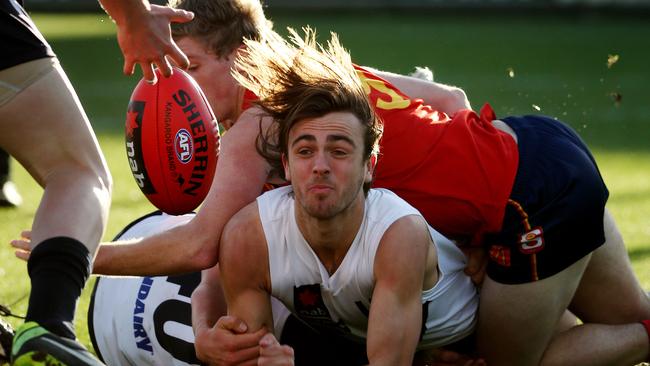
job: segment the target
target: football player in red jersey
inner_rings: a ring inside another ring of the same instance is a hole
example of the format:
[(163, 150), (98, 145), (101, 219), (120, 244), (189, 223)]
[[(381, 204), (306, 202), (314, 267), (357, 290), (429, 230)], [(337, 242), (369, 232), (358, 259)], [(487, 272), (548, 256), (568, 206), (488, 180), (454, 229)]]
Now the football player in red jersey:
[[(467, 110), (450, 116), (409, 97), (418, 95), (408, 84), (380, 77), (360, 68), (359, 72), (374, 105), (386, 124), (376, 179), (400, 194), (421, 211), (431, 225), (460, 242), (483, 246), (490, 254), (488, 275), (483, 285), (478, 345), (491, 363), (524, 365), (559, 360), (571, 364), (612, 363), (612, 356), (622, 363), (647, 357), (648, 343), (646, 328), (640, 321), (650, 318), (648, 300), (634, 276), (617, 229), (605, 206), (607, 192), (589, 152), (574, 132), (557, 122), (540, 116), (497, 120), (488, 106), (479, 115)], [(97, 271), (119, 274), (148, 274), (191, 271), (211, 266), (218, 261), (216, 249), (223, 226), (235, 212), (258, 196), (265, 182), (281, 182), (280, 171), (260, 157), (254, 148), (260, 125), (265, 129), (273, 123), (258, 107), (244, 108), (238, 103), (230, 103), (220, 112), (231, 127), (223, 140), (220, 161), (211, 192), (196, 218), (181, 227), (141, 241), (138, 245), (108, 247), (98, 256)], [(219, 314), (210, 313), (213, 290), (218, 288), (208, 275), (194, 295), (193, 319), (200, 348), (210, 350), (211, 343), (227, 351), (233, 340), (224, 338), (224, 328), (236, 330), (242, 324), (229, 317), (217, 322)], [(177, 36), (196, 43), (198, 54), (232, 63), (241, 44), (239, 37), (224, 52), (212, 44), (226, 42), (202, 32), (209, 30), (198, 20), (195, 33)], [(239, 345), (248, 345), (230, 360), (253, 359), (259, 352), (257, 335), (245, 334)], [(556, 331), (558, 324), (569, 304), (586, 324)], [(250, 38), (257, 39), (267, 23), (260, 9), (256, 16), (258, 29)], [(216, 77), (198, 82), (203, 85), (218, 84)], [(199, 62), (195, 71), (197, 79), (203, 65)], [(229, 119), (228, 110), (234, 111), (234, 119)], [(186, 1), (182, 7), (198, 6)], [(196, 239), (187, 246), (187, 237)]]
[[(22, 6), (22, 0), (0, 0), (0, 47), (3, 51), (0, 61), (0, 146), (21, 163), (44, 189), (44, 194), (35, 216), (31, 233), (32, 253), (28, 262), (31, 290), (25, 323), (16, 332), (11, 358), (14, 364), (29, 364), (38, 356), (40, 362), (83, 365), (100, 363), (77, 342), (72, 323), (77, 300), (90, 273), (94, 255), (106, 223), (111, 199), (112, 179), (92, 128), (75, 92), (52, 50)], [(154, 63), (168, 74), (171, 69), (164, 57), (169, 56), (182, 66), (188, 61), (170, 37), (170, 21), (188, 21), (192, 15), (186, 11), (150, 5), (147, 0), (101, 0), (102, 4), (118, 25), (118, 39), (125, 56), (125, 73), (133, 73), (134, 63), (140, 63), (146, 78), (152, 80)]]
[[(392, 87), (374, 76), (369, 82), (365, 72), (360, 78), (378, 115), (382, 116), (384, 130), (373, 186), (390, 188), (418, 208), (430, 224), (468, 246), (484, 246), (490, 254), (486, 278), (482, 286), (477, 337), (479, 353), (491, 365), (537, 365), (542, 363), (576, 365), (636, 364), (647, 359), (650, 348), (648, 333), (650, 306), (648, 298), (633, 273), (622, 240), (611, 216), (605, 208), (608, 193), (591, 153), (574, 131), (559, 121), (543, 116), (508, 117), (498, 120), (487, 104), (478, 115), (470, 111), (459, 111), (450, 118), (407, 99), (397, 90), (373, 94)], [(310, 45), (311, 40), (294, 37), (294, 48), (278, 37), (268, 35), (264, 42), (246, 42), (246, 50), (236, 64), (236, 79), (260, 97), (259, 105), (275, 118), (263, 138), (264, 148), (259, 149), (273, 167), (287, 163), (285, 145), (294, 114), (273, 114), (279, 107), (293, 104), (286, 89), (297, 69), (312, 67), (317, 77), (304, 79), (296, 90), (310, 84), (316, 90), (320, 84), (337, 81), (338, 76), (328, 64), (333, 59), (346, 62), (339, 52), (328, 53)], [(567, 308), (579, 316), (585, 324), (557, 328)], [(398, 119), (385, 117), (382, 108), (420, 111)], [(324, 108), (313, 114), (332, 112)], [(424, 140), (427, 145), (418, 145), (418, 140)], [(630, 300), (621, 305), (621, 297)], [(613, 345), (610, 336), (618, 341)]]
[[(478, 115), (470, 111), (455, 113), (452, 118), (408, 97), (388, 81), (359, 68), (360, 74), (371, 100), (386, 125), (374, 185), (390, 187), (419, 209), (432, 225), (461, 242), (483, 246), (490, 254), (488, 274), (481, 293), (482, 303), (479, 327), (479, 350), (494, 364), (538, 364), (544, 362), (586, 365), (637, 362), (648, 357), (648, 320), (650, 308), (647, 297), (634, 276), (619, 233), (605, 206), (608, 193), (591, 155), (575, 132), (558, 122), (542, 116), (510, 117), (498, 120), (488, 106)], [(208, 275), (194, 295), (194, 318), (196, 334), (208, 345), (213, 338), (220, 349), (213, 349), (215, 356), (233, 344), (218, 331), (224, 328), (236, 329), (242, 324), (232, 317), (218, 320), (209, 310), (214, 284)], [(258, 352), (256, 339), (248, 334), (241, 336), (243, 348), (233, 359), (252, 357)], [(575, 327), (564, 311), (568, 308), (575, 311), (586, 324)], [(615, 345), (605, 339), (609, 334), (619, 341)], [(620, 298), (630, 299), (624, 303), (613, 299)], [(197, 349), (211, 349), (197, 343)], [(596, 356), (593, 349), (604, 350)]]

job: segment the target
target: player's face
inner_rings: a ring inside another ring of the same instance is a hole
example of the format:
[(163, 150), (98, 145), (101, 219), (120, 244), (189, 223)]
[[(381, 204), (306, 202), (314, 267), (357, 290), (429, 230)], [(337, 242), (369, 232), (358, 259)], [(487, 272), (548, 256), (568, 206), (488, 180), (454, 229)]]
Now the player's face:
[(206, 96), (219, 122), (226, 127), (230, 126), (232, 122), (236, 119), (239, 112), (239, 88), (238, 84), (231, 75), (230, 71), (235, 59), (236, 52), (226, 57), (219, 58), (202, 43), (191, 37), (183, 37), (177, 41), (177, 44), (188, 57), (190, 61), (189, 73), (197, 82)]
[(298, 207), (303, 209), (309, 216), (319, 219), (330, 219), (364, 203), (363, 183), (371, 179), (370, 163), (364, 160), (363, 127), (357, 117), (347, 112), (334, 112), (318, 118), (308, 119), (298, 122), (289, 132), (287, 156), (283, 159), (286, 176), (291, 181)]

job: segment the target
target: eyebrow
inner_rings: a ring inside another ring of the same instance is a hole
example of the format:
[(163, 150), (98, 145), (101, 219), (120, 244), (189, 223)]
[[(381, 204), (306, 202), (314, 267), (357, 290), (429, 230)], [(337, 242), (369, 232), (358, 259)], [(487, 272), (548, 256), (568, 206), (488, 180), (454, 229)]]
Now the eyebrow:
[[(348, 143), (354, 147), (356, 147), (356, 145), (353, 140), (348, 137), (349, 136), (334, 134), (336, 135), (328, 135), (326, 139), (327, 142), (330, 142), (343, 141)], [(292, 147), (298, 143), (303, 140), (311, 142), (315, 141), (317, 139), (312, 135), (308, 134), (305, 134), (298, 136), (291, 144)]]

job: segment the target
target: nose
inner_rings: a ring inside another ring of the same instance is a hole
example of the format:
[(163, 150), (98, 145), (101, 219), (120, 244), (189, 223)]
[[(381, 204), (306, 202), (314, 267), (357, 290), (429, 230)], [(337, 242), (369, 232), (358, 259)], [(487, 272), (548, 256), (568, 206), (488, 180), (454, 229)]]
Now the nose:
[(318, 152), (314, 157), (313, 163), (312, 172), (317, 175), (324, 175), (329, 174), (330, 171), (329, 162), (328, 158), (326, 154), (322, 152)]

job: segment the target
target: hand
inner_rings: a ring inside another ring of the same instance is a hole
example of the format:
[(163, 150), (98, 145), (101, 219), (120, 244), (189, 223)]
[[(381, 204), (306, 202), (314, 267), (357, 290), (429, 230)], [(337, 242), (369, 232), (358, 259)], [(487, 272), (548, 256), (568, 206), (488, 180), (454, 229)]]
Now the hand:
[(472, 281), (476, 286), (480, 286), (482, 283), (485, 275), (487, 264), (487, 260), (488, 258), (486, 249), (482, 247), (472, 247), (469, 246), (465, 247), (461, 247), (461, 249), (464, 253), (467, 259), (467, 265), (465, 268), (464, 273), (470, 277)]
[(125, 58), (124, 71), (125, 75), (133, 75), (135, 64), (139, 64), (142, 70), (144, 79), (153, 84), (157, 81), (153, 66), (156, 65), (165, 77), (172, 75), (172, 68), (166, 56), (170, 58), (179, 66), (185, 69), (189, 67), (189, 61), (187, 57), (175, 43), (171, 37), (170, 23), (174, 22), (181, 23), (187, 22), (193, 19), (193, 13), (184, 10), (171, 8), (166, 6), (150, 5), (150, 9), (146, 10), (139, 19), (130, 18), (119, 24), (117, 33), (118, 43)]
[(416, 354), (413, 364), (415, 366), (487, 366), (486, 362), (482, 359), (478, 358), (474, 359), (469, 356), (453, 351), (452, 351), (439, 348), (435, 349), (421, 351)]
[(21, 232), (21, 239), (12, 240), (10, 243), (11, 246), (15, 248), (15, 256), (20, 259), (27, 261), (31, 253), (31, 230), (25, 230)]
[(280, 345), (272, 333), (268, 333), (259, 341), (260, 349), (260, 356), (258, 362), (258, 366), (294, 366), (294, 352), (292, 348), (286, 345)]
[(195, 347), (197, 356), (200, 360), (208, 363), (211, 365), (243, 365), (250, 366), (257, 365), (257, 360), (260, 350), (259, 343), (263, 335), (267, 333), (266, 329), (262, 328), (254, 333), (246, 333), (247, 327), (243, 321), (231, 316), (223, 316), (217, 322), (214, 327), (205, 327), (197, 329), (195, 337)]

